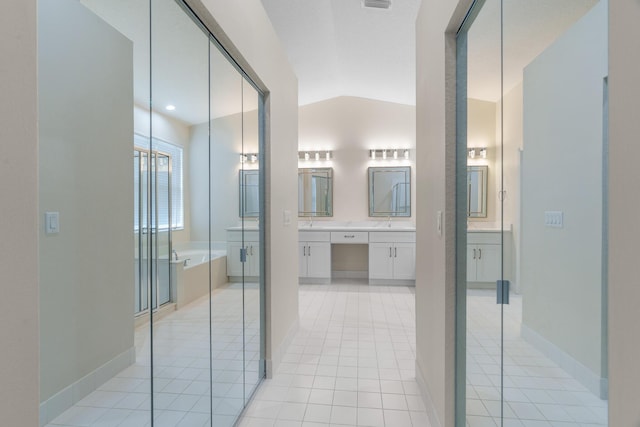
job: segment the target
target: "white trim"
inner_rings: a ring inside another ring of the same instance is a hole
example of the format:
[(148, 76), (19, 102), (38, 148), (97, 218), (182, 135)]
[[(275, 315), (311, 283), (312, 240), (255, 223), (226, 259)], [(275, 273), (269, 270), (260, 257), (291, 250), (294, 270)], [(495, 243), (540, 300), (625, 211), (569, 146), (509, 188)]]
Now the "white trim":
[(42, 427), (48, 424), (61, 414), (95, 390), (107, 381), (123, 370), (135, 363), (135, 347), (132, 347), (122, 353), (70, 385), (60, 391), (45, 401), (40, 404), (40, 416), (39, 425)]
[(282, 342), (278, 347), (272, 351), (271, 358), (266, 360), (266, 375), (268, 379), (273, 378), (273, 374), (277, 371), (281, 362), (283, 356), (286, 352), (293, 339), (298, 331), (299, 327), (299, 318), (296, 318), (296, 320), (291, 326), (285, 337)]
[(441, 427), (442, 425), (439, 420), (430, 392), (419, 364), (416, 359), (415, 365), (415, 369), (416, 381), (420, 390), (423, 402), (425, 405), (426, 410), (431, 426), (432, 427)]
[(597, 396), (604, 400), (608, 399), (608, 379), (600, 377), (587, 367), (550, 341), (532, 329), (523, 324), (521, 326), (521, 335), (523, 339), (540, 351), (546, 356), (557, 364), (565, 371), (589, 390)]

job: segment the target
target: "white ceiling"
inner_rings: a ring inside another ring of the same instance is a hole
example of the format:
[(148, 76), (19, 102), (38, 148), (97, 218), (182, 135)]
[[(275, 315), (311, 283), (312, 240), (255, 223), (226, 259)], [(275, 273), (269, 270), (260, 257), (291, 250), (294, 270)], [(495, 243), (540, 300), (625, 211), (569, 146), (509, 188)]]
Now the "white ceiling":
[[(415, 105), (415, 22), (421, 0), (393, 0), (390, 10), (364, 8), (360, 0), (261, 0), (283, 44), (299, 80), (299, 104), (303, 105), (340, 96), (355, 96), (411, 105)], [(244, 104), (240, 103), (243, 79), (214, 47), (211, 58), (211, 81), (208, 80), (208, 39), (173, 1), (153, 1), (153, 104), (155, 109), (189, 124), (203, 123), (209, 119), (208, 86), (211, 82), (211, 117), (220, 117), (257, 108), (257, 94), (244, 82)], [(599, 0), (504, 0), (505, 70), (505, 89), (509, 90), (521, 80), (523, 68), (560, 34), (595, 4)], [(149, 51), (148, 0), (80, 0), (88, 7), (132, 41), (134, 52), (134, 101), (143, 106), (149, 105)], [(499, 17), (498, 0), (487, 0), (469, 33), (469, 97), (494, 101), (499, 100)], [(162, 111), (168, 103), (177, 106), (174, 112)]]
[[(504, 25), (504, 88), (506, 93), (522, 81), (522, 70), (560, 35), (596, 4), (599, 0), (505, 0), (503, 13)], [(468, 35), (468, 97), (495, 102), (500, 99), (500, 12), (498, 0), (487, 0), (470, 29)]]
[[(241, 76), (215, 46), (211, 44), (211, 81), (209, 81), (209, 40), (203, 31), (193, 23), (174, 1), (153, 1), (151, 45), (149, 34), (149, 0), (81, 0), (82, 3), (133, 42), (134, 72), (134, 99), (139, 106), (148, 107), (151, 87), (153, 96), (152, 102), (154, 110), (175, 118), (189, 125), (202, 123), (209, 120), (209, 101), (211, 101), (211, 117), (216, 118), (257, 109), (258, 101), (257, 93)], [(170, 112), (164, 109), (169, 103), (177, 108)], [(153, 65), (153, 75), (148, 74), (150, 57)], [(211, 86), (211, 100), (209, 100), (209, 82)]]
[(261, 0), (283, 44), (299, 80), (299, 104), (303, 105), (339, 96), (355, 96), (406, 104), (415, 104), (415, 21), (421, 0), (392, 0), (392, 7), (388, 10), (364, 8), (359, 0)]
[[(415, 23), (421, 0), (392, 0), (392, 9), (384, 10), (363, 8), (360, 0), (261, 0), (283, 44), (299, 80), (299, 104), (303, 105), (339, 96), (356, 96), (406, 104), (415, 105)], [(504, 0), (504, 25), (505, 89), (512, 89), (522, 78), (522, 69), (560, 34), (595, 4), (598, 0)], [(487, 0), (473, 26), (469, 38), (469, 97), (497, 102), (500, 96), (499, 40), (500, 40), (499, 0)]]

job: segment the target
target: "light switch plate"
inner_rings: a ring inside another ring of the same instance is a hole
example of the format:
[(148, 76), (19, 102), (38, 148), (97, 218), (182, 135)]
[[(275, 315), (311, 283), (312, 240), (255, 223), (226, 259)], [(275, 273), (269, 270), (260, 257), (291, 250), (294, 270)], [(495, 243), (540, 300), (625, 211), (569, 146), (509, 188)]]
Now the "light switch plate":
[(45, 234), (55, 234), (59, 233), (59, 212), (45, 212)]
[(437, 211), (437, 232), (440, 237), (442, 234), (442, 211)]
[(545, 226), (555, 228), (563, 228), (563, 211), (545, 211)]
[(289, 210), (284, 210), (283, 213), (283, 225), (285, 226), (289, 226), (291, 223), (291, 211)]

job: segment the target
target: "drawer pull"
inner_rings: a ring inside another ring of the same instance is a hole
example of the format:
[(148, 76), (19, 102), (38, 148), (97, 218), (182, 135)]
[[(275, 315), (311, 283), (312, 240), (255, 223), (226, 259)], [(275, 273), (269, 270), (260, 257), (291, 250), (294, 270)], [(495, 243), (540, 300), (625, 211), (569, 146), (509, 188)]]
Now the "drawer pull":
[(344, 235), (345, 238), (355, 238), (355, 235)]

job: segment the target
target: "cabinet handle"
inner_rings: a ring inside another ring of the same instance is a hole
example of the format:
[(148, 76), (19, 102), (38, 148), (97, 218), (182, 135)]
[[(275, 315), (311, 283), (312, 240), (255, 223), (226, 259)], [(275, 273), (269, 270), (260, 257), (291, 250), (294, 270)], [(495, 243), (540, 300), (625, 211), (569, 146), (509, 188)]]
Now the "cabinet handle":
[(481, 259), (482, 257), (482, 250), (480, 249), (478, 249), (479, 253), (479, 255), (478, 259)]
[(398, 247), (394, 248), (394, 257), (397, 257), (397, 248)]
[(473, 259), (476, 259), (476, 250), (474, 247), (473, 252)]
[(253, 247), (251, 244), (250, 249), (250, 255), (253, 256)]
[(312, 247), (308, 246), (308, 256), (311, 256), (311, 248)]
[(389, 257), (392, 257), (392, 247), (389, 247)]
[(356, 236), (354, 235), (344, 235), (344, 238), (353, 238)]
[(303, 246), (303, 256), (306, 256), (306, 246)]

